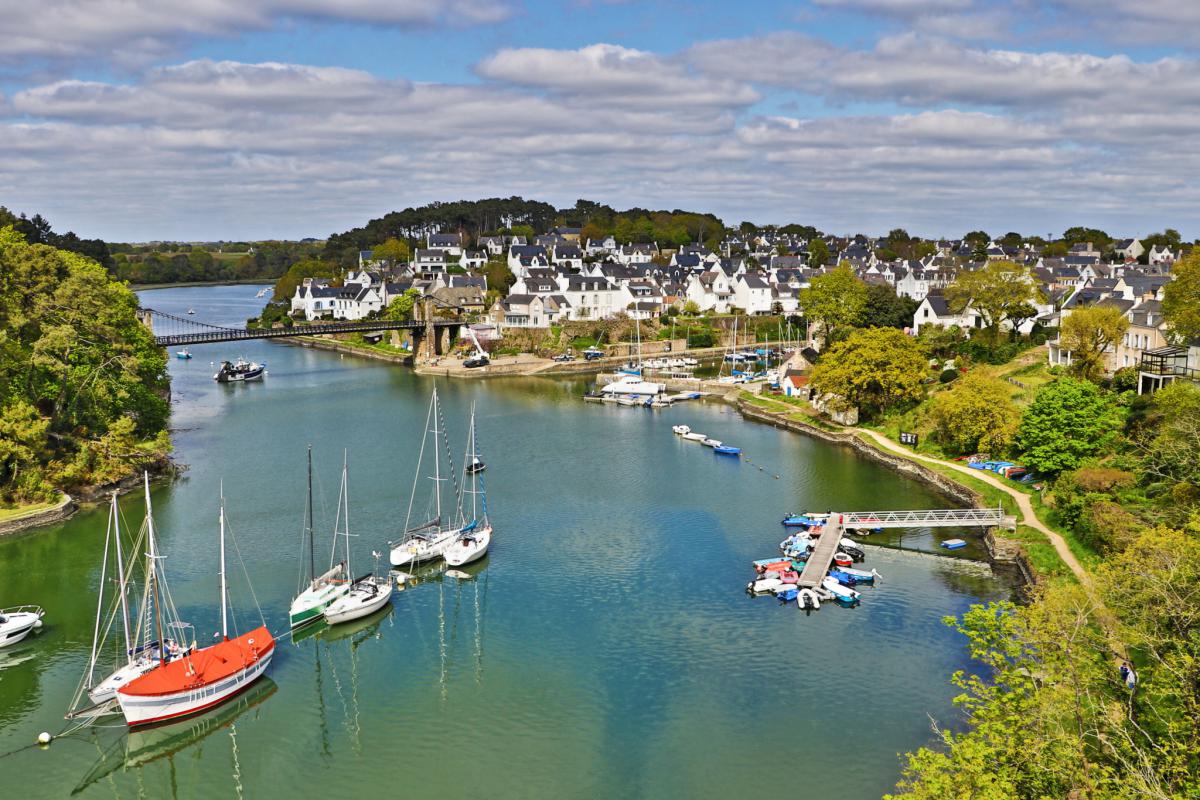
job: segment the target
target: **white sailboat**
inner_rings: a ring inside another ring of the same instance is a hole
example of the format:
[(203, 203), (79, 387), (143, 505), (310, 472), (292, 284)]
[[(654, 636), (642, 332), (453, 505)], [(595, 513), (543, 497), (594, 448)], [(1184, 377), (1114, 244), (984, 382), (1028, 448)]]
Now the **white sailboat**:
[[(167, 628), (173, 628), (181, 633), (191, 627), (180, 623), (157, 565), (159, 559), (149, 492), (148, 473), (143, 473), (146, 510), (143, 525), (134, 545), (134, 550), (146, 543), (145, 592), (137, 618), (131, 627), (127, 596), (136, 556), (126, 564), (123, 553), (116, 492), (112, 494), (101, 573), (93, 640), (88, 666), (66, 717), (97, 716), (116, 711), (114, 700), (119, 689), (160, 665), (174, 660), (185, 654), (195, 644), (178, 641), (163, 633), (162, 616), (168, 617)], [(96, 675), (107, 639), (118, 617), (121, 622), (122, 645), (114, 670), (97, 682)], [(117, 590), (103, 626), (102, 621), (105, 617), (105, 587), (108, 581), (110, 547), (114, 550)], [(152, 636), (150, 615), (156, 615), (159, 623), (159, 637)], [(83, 707), (84, 693), (92, 705)]]
[(664, 384), (644, 380), (640, 333), (640, 319), (635, 319), (636, 331), (636, 363), (632, 362), (617, 371), (615, 380), (602, 387), (600, 391), (602, 395), (613, 397), (625, 395), (643, 397), (662, 394), (666, 388)]
[(346, 594), (349, 589), (348, 572), (345, 562), (332, 563), (336, 550), (336, 528), (329, 569), (321, 575), (315, 574), (315, 564), (313, 523), (312, 460), (311, 445), (308, 449), (308, 474), (306, 520), (305, 528), (308, 547), (308, 583), (294, 599), (289, 610), (289, 619), (292, 629), (321, 618), (323, 610), (332, 602)]
[[(442, 483), (447, 479), (442, 475), (441, 458), (441, 449), (445, 447), (450, 476), (454, 476), (453, 465), (451, 460), (445, 435), (445, 426), (440, 413), (436, 387), (432, 395), (411, 495), (404, 527), (404, 538), (398, 541), (389, 542), (391, 566), (396, 567), (414, 565), (420, 562), (439, 559), (462, 530), (461, 519), (457, 520), (458, 524), (444, 525), (442, 517), (443, 492)], [(430, 441), (432, 433), (434, 466), (433, 475), (425, 476), (433, 481), (432, 507), (428, 510), (432, 514), (426, 521), (415, 526), (411, 525), (413, 508), (418, 490), (426, 448)]]
[[(329, 624), (343, 623), (364, 617), (380, 609), (390, 601), (392, 593), (392, 584), (390, 575), (379, 577), (372, 573), (355, 580), (346, 593), (331, 602), (324, 610), (324, 617)], [(343, 536), (345, 540), (345, 562), (347, 573), (350, 569), (350, 544), (348, 486), (348, 465), (344, 455), (344, 460), (338, 510), (338, 520), (335, 524), (335, 536)], [(343, 530), (337, 531), (338, 523), (342, 524)]]
[[(492, 535), (492, 528), (488, 519), (486, 495), (482, 479), (477, 471), (472, 471), (468, 468), (464, 477), (464, 489), (463, 496), (470, 493), (472, 506), (470, 521), (463, 526), (458, 536), (445, 550), (444, 559), (449, 567), (458, 567), (480, 559), (487, 553)], [(475, 407), (472, 403), (468, 439), (468, 451), (464, 460), (468, 466), (479, 461), (476, 436)], [(482, 518), (479, 514), (479, 501), (482, 497)], [(460, 516), (465, 519), (465, 509), (461, 509)], [(467, 476), (470, 480), (470, 489), (466, 488)]]

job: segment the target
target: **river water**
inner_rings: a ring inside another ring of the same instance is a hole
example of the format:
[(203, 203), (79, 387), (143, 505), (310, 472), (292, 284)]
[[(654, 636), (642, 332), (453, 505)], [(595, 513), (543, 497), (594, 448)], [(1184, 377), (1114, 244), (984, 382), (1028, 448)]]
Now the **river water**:
[[(659, 412), (581, 403), (579, 382), (532, 379), (437, 382), (453, 446), (461, 455), (470, 403), (475, 401), (494, 537), (490, 557), (471, 569), (473, 580), (430, 577), (396, 595), (391, 610), (366, 621), (282, 642), (267, 679), (233, 704), (192, 721), (129, 735), (116, 723), (68, 736), (45, 749), (30, 746), (39, 730), (56, 732), (89, 653), (105, 512), (82, 513), (63, 524), (0, 540), (0, 606), (37, 602), (48, 610), (43, 633), (0, 654), (0, 796), (9, 797), (247, 797), (390, 793), (407, 797), (734, 797), (804, 785), (806, 797), (877, 798), (898, 779), (902, 754), (931, 741), (930, 717), (955, 724), (949, 675), (966, 664), (963, 641), (940, 621), (974, 603), (1008, 596), (1010, 589), (978, 561), (870, 547), (866, 563), (885, 576), (855, 610), (829, 606), (812, 615), (744, 594), (751, 559), (771, 556), (783, 535), (779, 518), (790, 510), (925, 508), (947, 505), (924, 487), (841, 448), (743, 420), (723, 403), (689, 403)], [(153, 499), (171, 593), (203, 645), (218, 627), (217, 508), (222, 480), (237, 559), (230, 566), (234, 615), (243, 630), (258, 622), (255, 597), (271, 630), (284, 633), (300, 564), (306, 445), (313, 444), (319, 547), (329, 548), (343, 448), (349, 453), (355, 572), (365, 571), (403, 525), (432, 380), (390, 365), (275, 342), (193, 346), (192, 361), (172, 360), (174, 453), (189, 469), (175, 483), (155, 485)], [(220, 324), (240, 323), (259, 309), (254, 286), (154, 290), (142, 293), (143, 305)], [(210, 362), (241, 355), (268, 363), (262, 384), (217, 385)], [(743, 448), (745, 460), (726, 459), (670, 433), (680, 421)], [(949, 532), (909, 531), (903, 546), (931, 551)], [(144, 507), (133, 495), (120, 503), (125, 521), (136, 531)]]

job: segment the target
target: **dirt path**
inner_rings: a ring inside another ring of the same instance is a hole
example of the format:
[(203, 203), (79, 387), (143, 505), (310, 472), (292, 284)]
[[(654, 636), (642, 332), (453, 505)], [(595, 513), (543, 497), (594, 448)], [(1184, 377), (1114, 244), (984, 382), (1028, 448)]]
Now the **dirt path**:
[(1029, 495), (1005, 484), (1003, 480), (989, 472), (970, 468), (954, 462), (912, 452), (882, 434), (872, 430), (861, 428), (853, 428), (854, 432), (865, 434), (881, 447), (910, 459), (932, 463), (960, 472), (987, 483), (1004, 492), (1014, 499), (1021, 514), (1020, 522), (1043, 533), (1049, 540), (1062, 560), (1084, 586), (1090, 588), (1091, 584), (1091, 576), (1071, 551), (1063, 537), (1045, 525), (1037, 518)]

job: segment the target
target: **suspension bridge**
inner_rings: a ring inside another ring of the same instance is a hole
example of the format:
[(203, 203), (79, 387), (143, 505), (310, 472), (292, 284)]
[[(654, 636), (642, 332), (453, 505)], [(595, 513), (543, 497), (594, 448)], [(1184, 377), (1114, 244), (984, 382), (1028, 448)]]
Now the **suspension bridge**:
[(139, 313), (141, 321), (153, 332), (156, 344), (162, 347), (259, 339), (270, 339), (327, 334), (397, 330), (409, 331), (414, 339), (414, 345), (423, 337), (432, 333), (435, 347), (439, 351), (452, 345), (459, 335), (462, 325), (461, 321), (441, 320), (399, 322), (379, 319), (342, 322), (325, 322), (274, 328), (236, 328), (217, 325), (170, 314), (149, 308), (142, 308)]

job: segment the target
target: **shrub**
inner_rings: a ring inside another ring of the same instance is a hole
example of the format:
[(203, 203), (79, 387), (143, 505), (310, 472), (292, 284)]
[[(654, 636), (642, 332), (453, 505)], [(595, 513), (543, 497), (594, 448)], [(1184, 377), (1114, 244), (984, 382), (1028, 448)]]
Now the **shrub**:
[(1075, 526), (1076, 533), (1084, 543), (1101, 552), (1110, 552), (1122, 550), (1137, 537), (1141, 530), (1142, 526), (1139, 520), (1119, 505), (1109, 500), (1097, 500), (1087, 505)]
[(1117, 469), (1105, 467), (1096, 467), (1092, 468), (1082, 468), (1076, 471), (1073, 475), (1075, 482), (1084, 490), (1088, 492), (1098, 492), (1110, 494), (1116, 489), (1125, 488), (1134, 484), (1136, 476), (1129, 472)]
[(1008, 386), (1001, 381), (976, 372), (970, 372), (949, 390), (935, 396), (930, 407), (930, 416), (934, 425), (934, 437), (954, 452), (964, 453), (982, 450), (1000, 454), (1010, 449), (1021, 415), (1012, 401)]
[(959, 374), (958, 370), (952, 368), (943, 370), (939, 376), (939, 382), (945, 384), (952, 382), (958, 378)]

